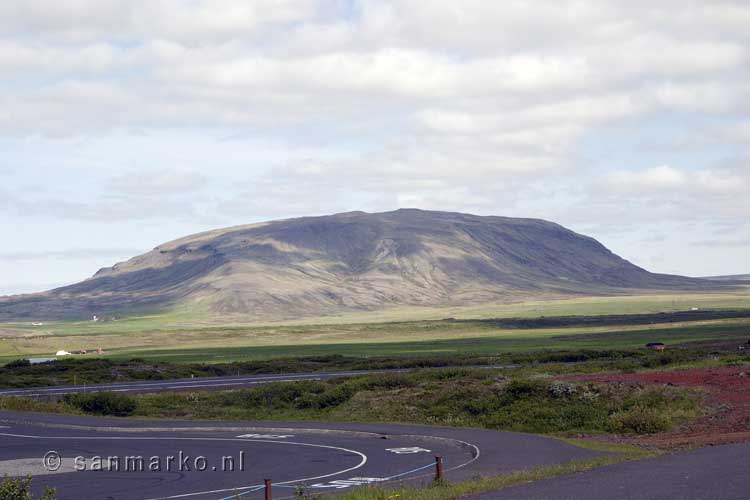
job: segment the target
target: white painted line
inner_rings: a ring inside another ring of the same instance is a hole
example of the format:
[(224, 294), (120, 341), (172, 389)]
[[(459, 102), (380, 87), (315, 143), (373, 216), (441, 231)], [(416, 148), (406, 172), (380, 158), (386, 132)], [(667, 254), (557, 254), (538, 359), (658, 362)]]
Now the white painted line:
[[(337, 450), (361, 456), (361, 461), (355, 466), (336, 472), (318, 476), (281, 482), (274, 484), (290, 484), (327, 478), (349, 472), (360, 468), (366, 464), (368, 459), (364, 453), (346, 448), (319, 444), (274, 440), (262, 440), (227, 438), (213, 438), (161, 437), (112, 436), (108, 437), (83, 436), (79, 437), (69, 436), (40, 436), (4, 433), (0, 433), (0, 436), (46, 440), (44, 439), (73, 440), (77, 441), (86, 440), (94, 441), (98, 440), (133, 441), (137, 440), (148, 441), (162, 441), (166, 440), (183, 441), (211, 441), (244, 442), (252, 441), (310, 447)], [(252, 488), (254, 484), (249, 486), (238, 486), (224, 489), (191, 493), (150, 499), (147, 500), (165, 500), (217, 493), (221, 493)]]
[[(274, 483), (280, 485), (289, 485), (326, 478), (342, 474), (363, 467), (367, 462), (367, 456), (359, 451), (333, 446), (265, 439), (215, 438), (145, 437), (124, 437), (120, 436), (108, 437), (52, 437), (19, 435), (0, 432), (0, 436), (6, 436), (23, 437), (35, 439), (100, 440), (172, 440), (195, 441), (252, 441), (305, 446), (338, 450), (356, 454), (362, 457), (360, 463), (350, 468), (336, 472), (319, 476)], [(189, 493), (164, 497), (153, 498), (147, 500), (173, 500), (216, 493), (234, 492), (255, 489), (258, 485), (248, 485), (216, 490)], [(461, 464), (445, 469), (446, 472), (463, 468), (480, 459), (480, 450), (478, 446), (468, 442), (453, 438), (433, 436), (410, 436), (414, 437), (431, 437), (435, 439), (450, 441), (461, 444), (473, 450), (471, 459)], [(402, 474), (398, 474), (385, 478), (368, 478), (356, 477), (348, 479), (332, 481), (326, 486), (326, 483), (318, 483), (317, 487), (328, 487), (341, 488), (347, 485), (355, 486), (361, 481), (388, 482)], [(430, 473), (411, 477), (415, 479), (431, 476)]]
[(447, 438), (459, 443), (466, 445), (466, 446), (474, 449), (475, 453), (474, 457), (466, 463), (450, 468), (446, 469), (446, 471), (456, 470), (464, 467), (474, 462), (479, 459), (480, 455), (480, 451), (479, 447), (473, 444), (464, 441), (451, 438)]
[(321, 489), (325, 488), (342, 489), (358, 486), (366, 485), (384, 481), (387, 479), (381, 478), (359, 477), (354, 478), (330, 481), (327, 483), (319, 483), (308, 486), (310, 488), (314, 488)]
[(402, 454), (416, 454), (422, 452), (430, 453), (431, 450), (418, 447), (407, 447), (403, 448), (389, 448), (385, 450), (392, 453), (401, 455)]
[[(407, 471), (384, 478), (354, 477), (349, 479), (333, 480), (327, 483), (319, 483), (306, 486), (310, 488), (323, 489), (329, 488), (342, 489), (350, 487), (381, 482), (387, 483), (409, 474), (434, 467), (433, 463), (415, 469)], [(469, 461), (444, 470), (447, 472), (463, 468), (479, 459), (480, 454), (480, 450), (476, 445), (458, 439), (433, 436), (418, 436), (421, 437), (431, 437), (434, 439), (446, 440), (461, 444), (474, 450), (472, 457)], [(262, 485), (253, 485), (245, 489), (243, 493), (244, 494), (262, 489)], [(432, 476), (432, 473), (413, 476), (410, 479), (415, 479)], [(169, 497), (162, 499), (149, 499), (152, 500), (168, 500)], [(273, 483), (281, 485), (290, 483)], [(227, 497), (220, 500), (227, 500), (231, 497)]]
[(277, 440), (280, 439), (285, 439), (290, 438), (295, 436), (291, 435), (284, 435), (262, 434), (245, 434), (243, 435), (236, 436), (237, 438), (254, 439), (264, 439), (262, 440), (271, 439)]

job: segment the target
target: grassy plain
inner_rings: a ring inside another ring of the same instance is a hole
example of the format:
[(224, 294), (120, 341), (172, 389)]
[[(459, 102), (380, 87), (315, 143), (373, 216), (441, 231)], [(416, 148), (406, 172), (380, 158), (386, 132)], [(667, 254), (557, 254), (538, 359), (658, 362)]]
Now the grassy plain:
[(708, 309), (750, 309), (750, 289), (743, 293), (659, 294), (621, 296), (577, 297), (561, 299), (533, 300), (509, 303), (495, 303), (449, 308), (439, 308), (408, 306), (369, 312), (352, 312), (332, 316), (314, 317), (296, 320), (260, 321), (248, 316), (216, 316), (199, 307), (193, 308), (180, 307), (164, 313), (121, 318), (117, 321), (94, 322), (90, 321), (60, 321), (44, 322), (44, 326), (33, 326), (32, 322), (0, 324), (0, 334), (11, 332), (21, 333), (26, 332), (47, 335), (74, 335), (132, 333), (136, 332), (224, 327), (296, 326), (362, 324), (439, 320), (450, 317), (459, 319), (522, 318), (549, 316), (635, 314), (680, 311), (693, 308)]
[(616, 348), (633, 348), (654, 340), (670, 343), (723, 339), (739, 339), (750, 334), (750, 319), (734, 319), (641, 325), (523, 329), (498, 327), (478, 321), (452, 322), (441, 319), (531, 318), (545, 316), (580, 316), (668, 312), (692, 309), (750, 309), (750, 294), (722, 294), (652, 295), (608, 297), (584, 297), (571, 299), (488, 305), (450, 309), (405, 308), (376, 313), (361, 313), (291, 322), (257, 324), (248, 318), (210, 318), (205, 312), (181, 310), (159, 315), (135, 317), (102, 322), (53, 322), (38, 326), (27, 323), (0, 324), (0, 362), (31, 356), (49, 356), (58, 350), (104, 349), (107, 356), (121, 359), (131, 357), (178, 362), (224, 362), (282, 357), (339, 354), (351, 356), (444, 354), (453, 352), (479, 354), (541, 350)]

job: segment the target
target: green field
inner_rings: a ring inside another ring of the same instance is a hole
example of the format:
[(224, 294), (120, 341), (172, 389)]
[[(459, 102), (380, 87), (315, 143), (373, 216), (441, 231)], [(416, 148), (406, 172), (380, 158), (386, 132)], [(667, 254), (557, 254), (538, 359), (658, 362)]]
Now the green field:
[(410, 356), (457, 353), (470, 354), (488, 354), (545, 350), (590, 349), (620, 349), (641, 347), (650, 341), (660, 341), (670, 344), (679, 344), (698, 341), (735, 339), (740, 344), (750, 339), (750, 321), (743, 323), (674, 328), (619, 331), (607, 331), (600, 333), (571, 332), (561, 335), (559, 331), (554, 333), (518, 332), (514, 335), (505, 335), (424, 341), (395, 342), (315, 344), (265, 346), (151, 349), (114, 351), (111, 356), (116, 359), (139, 358), (182, 363), (193, 362), (205, 362), (212, 363), (275, 358), (339, 354), (347, 356)]
[(204, 313), (173, 312), (169, 314), (128, 318), (104, 322), (55, 322), (39, 326), (23, 323), (0, 325), (0, 362), (31, 356), (50, 356), (58, 350), (104, 349), (105, 356), (121, 359), (131, 357), (179, 362), (221, 362), (279, 357), (339, 354), (354, 356), (443, 354), (454, 352), (478, 354), (540, 350), (622, 348), (638, 347), (655, 340), (673, 344), (703, 340), (740, 339), (750, 336), (750, 319), (727, 319), (673, 324), (521, 329), (496, 327), (479, 321), (440, 321), (445, 318), (470, 319), (497, 318), (521, 318), (670, 312), (697, 308), (702, 310), (750, 309), (750, 294), (701, 294), (697, 295), (656, 295), (625, 297), (596, 297), (490, 305), (468, 308), (436, 310), (411, 308), (380, 313), (363, 313), (331, 318), (316, 318), (301, 322), (281, 322), (274, 324), (255, 324), (247, 318), (207, 319)]

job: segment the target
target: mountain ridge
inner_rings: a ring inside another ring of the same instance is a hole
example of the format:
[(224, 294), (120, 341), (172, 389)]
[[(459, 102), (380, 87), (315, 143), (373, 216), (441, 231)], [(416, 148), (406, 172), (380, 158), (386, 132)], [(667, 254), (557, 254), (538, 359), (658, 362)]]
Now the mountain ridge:
[(102, 269), (85, 281), (37, 294), (0, 298), (0, 319), (76, 317), (129, 311), (167, 308), (178, 304), (204, 308), (212, 313), (291, 318), (356, 310), (372, 310), (397, 305), (436, 306), (464, 305), (546, 294), (569, 295), (626, 293), (635, 290), (699, 290), (713, 286), (701, 279), (651, 273), (617, 256), (598, 241), (546, 220), (405, 209), (379, 213), (351, 212), (322, 216), (293, 218), (212, 230), (169, 241), (146, 253)]

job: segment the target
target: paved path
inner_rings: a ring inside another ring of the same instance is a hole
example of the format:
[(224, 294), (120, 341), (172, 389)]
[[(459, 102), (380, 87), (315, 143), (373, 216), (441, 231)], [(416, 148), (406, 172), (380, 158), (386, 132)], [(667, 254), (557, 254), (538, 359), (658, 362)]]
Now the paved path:
[[(58, 500), (178, 500), (222, 500), (238, 492), (248, 492), (251, 498), (262, 498), (262, 491), (256, 490), (266, 477), (274, 481), (274, 498), (292, 498), (295, 487), (303, 485), (315, 492), (336, 491), (364, 484), (403, 480), (429, 484), (434, 476), (434, 455), (442, 455), (448, 480), (457, 481), (479, 474), (495, 474), (593, 457), (597, 454), (556, 440), (531, 435), (479, 430), (372, 424), (250, 423), (172, 422), (0, 412), (0, 475), (33, 473), (36, 491), (47, 485), (58, 488)], [(52, 466), (58, 470), (50, 472), (43, 465), (42, 458), (52, 450)], [(233, 457), (235, 470), (229, 470), (225, 457)], [(143, 459), (142, 471), (137, 456)], [(87, 470), (79, 470), (83, 463)]]
[[(20, 396), (29, 397), (61, 395), (75, 393), (104, 391), (138, 393), (190, 390), (217, 390), (249, 386), (273, 382), (284, 382), (306, 380), (322, 380), (336, 377), (360, 375), (372, 373), (385, 373), (386, 371), (347, 371), (345, 372), (328, 372), (289, 374), (209, 377), (152, 381), (137, 381), (116, 383), (41, 387), (18, 389), (0, 389), (0, 396)], [(388, 372), (397, 373), (401, 370), (393, 370)]]
[[(248, 492), (248, 498), (263, 498), (257, 487), (267, 478), (273, 479), (274, 498), (291, 498), (295, 488), (302, 485), (316, 492), (340, 491), (363, 484), (405, 480), (428, 485), (434, 474), (434, 455), (442, 455), (448, 480), (459, 481), (478, 475), (491, 475), (590, 458), (597, 453), (540, 436), (481, 430), (383, 424), (149, 421), (25, 413), (0, 412), (0, 476), (33, 474), (36, 492), (46, 485), (57, 487), (59, 500), (178, 500), (226, 500), (236, 492)], [(750, 444), (734, 444), (707, 448), (636, 462), (622, 463), (579, 474), (530, 483), (472, 497), (472, 500), (644, 500), (669, 499), (700, 500), (744, 500), (750, 498), (747, 470), (750, 460)], [(58, 471), (48, 471), (43, 465), (42, 457), (52, 450), (60, 458)], [(143, 465), (133, 460), (141, 456)]]
[(659, 457), (642, 461), (617, 464), (586, 472), (522, 485), (471, 497), (471, 500), (661, 500), (669, 499), (692, 500), (746, 500), (750, 498), (750, 475), (747, 470), (750, 465), (750, 444), (745, 443), (703, 448), (695, 451)]
[[(14, 389), (0, 389), (0, 396), (14, 396), (33, 397), (54, 396), (75, 393), (106, 391), (117, 392), (142, 393), (201, 390), (222, 390), (240, 387), (246, 387), (273, 382), (287, 382), (305, 380), (324, 380), (339, 377), (374, 374), (395, 373), (406, 373), (417, 369), (387, 369), (383, 370), (372, 370), (317, 372), (289, 374), (275, 374), (211, 377), (149, 381), (138, 381), (115, 383), (63, 386), (55, 386)], [(504, 369), (513, 368), (517, 365), (497, 365), (489, 366), (466, 367), (471, 368)]]

